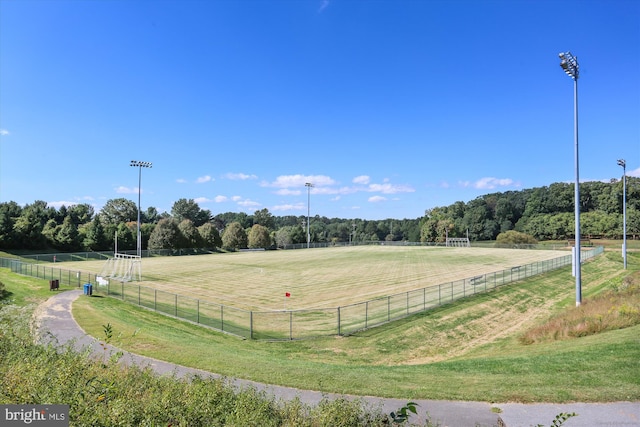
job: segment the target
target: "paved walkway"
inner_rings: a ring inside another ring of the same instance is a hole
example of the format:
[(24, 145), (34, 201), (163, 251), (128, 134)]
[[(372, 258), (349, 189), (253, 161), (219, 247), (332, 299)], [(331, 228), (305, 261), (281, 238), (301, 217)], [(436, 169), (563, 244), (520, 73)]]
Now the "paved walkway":
[[(542, 424), (548, 427), (559, 413), (575, 412), (579, 415), (565, 422), (564, 427), (628, 427), (633, 426), (640, 427), (640, 402), (623, 402), (596, 404), (570, 403), (566, 404), (528, 404), (449, 401), (417, 400), (419, 407), (419, 416), (413, 417), (409, 420), (416, 423), (425, 422), (425, 413), (429, 414), (431, 421), (439, 423), (441, 427), (530, 427)], [(71, 313), (71, 305), (82, 293), (81, 289), (57, 293), (38, 307), (34, 315), (39, 339), (44, 343), (51, 339), (52, 333), (61, 345), (73, 341), (78, 348), (91, 347), (95, 353), (103, 354), (104, 350), (93, 337), (87, 335), (74, 320)], [(274, 395), (277, 399), (288, 400), (296, 397), (308, 404), (316, 404), (324, 397), (346, 397), (363, 400), (371, 408), (381, 407), (384, 413), (389, 413), (407, 404), (407, 399), (392, 399), (364, 396), (348, 396), (269, 385), (237, 379), (232, 382), (237, 388), (252, 387)], [(180, 377), (194, 375), (221, 377), (219, 375), (173, 364), (147, 357), (125, 352), (122, 363), (131, 363), (140, 366), (150, 366), (160, 374), (175, 374)], [(497, 413), (492, 412), (491, 408), (498, 408), (503, 412)], [(111, 345), (109, 351), (120, 351)]]

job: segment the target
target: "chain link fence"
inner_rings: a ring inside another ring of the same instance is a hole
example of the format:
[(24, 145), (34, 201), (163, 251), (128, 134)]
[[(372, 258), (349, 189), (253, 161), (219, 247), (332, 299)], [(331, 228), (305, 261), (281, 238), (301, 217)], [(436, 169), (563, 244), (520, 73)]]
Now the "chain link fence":
[[(90, 283), (93, 294), (113, 297), (154, 311), (185, 320), (243, 338), (261, 340), (288, 340), (313, 338), (321, 336), (347, 335), (397, 320), (462, 298), (489, 291), (501, 286), (564, 267), (572, 264), (572, 255), (566, 255), (554, 259), (536, 262), (507, 269), (374, 299), (363, 302), (331, 308), (275, 311), (261, 311), (245, 310), (164, 291), (130, 282), (121, 282), (99, 279), (96, 274), (64, 269), (16, 259), (0, 258), (0, 267), (9, 268), (15, 273), (48, 280), (58, 280), (61, 285), (71, 287), (80, 287)], [(602, 246), (581, 251), (581, 261), (587, 260), (604, 252)]]

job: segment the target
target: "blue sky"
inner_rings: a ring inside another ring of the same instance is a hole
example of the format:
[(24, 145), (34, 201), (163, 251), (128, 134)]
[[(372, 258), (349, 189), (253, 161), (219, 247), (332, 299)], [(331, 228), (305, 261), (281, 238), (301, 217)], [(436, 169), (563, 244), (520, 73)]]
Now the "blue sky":
[[(14, 201), (22, 205), (42, 199), (53, 206), (89, 203), (98, 211), (108, 199), (124, 197), (137, 202), (139, 169), (128, 166), (131, 160), (153, 162), (152, 169), (142, 169), (141, 204), (169, 212), (179, 198), (193, 199), (214, 214), (267, 208), (274, 215), (306, 215), (309, 198), (311, 216), (372, 219), (421, 217), (425, 210), (484, 195), (574, 181), (573, 82), (560, 68), (558, 52), (571, 51), (580, 61), (579, 96), (580, 180), (609, 180), (623, 175), (615, 160), (626, 158), (628, 175), (640, 176), (640, 3), (636, 1), (494, 1), (320, 0), (118, 1), (0, 0), (0, 202)], [(314, 183), (308, 195), (305, 182)]]

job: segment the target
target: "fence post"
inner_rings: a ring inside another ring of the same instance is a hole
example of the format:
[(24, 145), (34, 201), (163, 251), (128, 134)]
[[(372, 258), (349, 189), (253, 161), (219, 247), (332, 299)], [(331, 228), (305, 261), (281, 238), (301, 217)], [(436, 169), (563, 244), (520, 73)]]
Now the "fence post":
[(198, 325), (200, 323), (199, 320), (199, 299), (197, 299), (196, 302), (196, 307), (197, 321)]
[(369, 301), (365, 302), (365, 329), (367, 328), (368, 324), (368, 302)]
[(408, 315), (410, 311), (409, 310), (409, 291), (407, 291), (406, 296), (406, 301), (407, 305), (406, 303), (407, 308), (406, 313)]
[(174, 307), (174, 311), (176, 318), (178, 315), (178, 296), (179, 295), (175, 294), (174, 303), (175, 309)]
[(291, 311), (289, 311), (290, 317), (289, 315), (290, 319), (289, 318), (290, 322), (289, 328), (290, 336), (290, 340), (292, 340), (293, 339), (292, 334), (292, 327), (293, 315), (292, 317), (293, 312)]
[(341, 311), (340, 307), (337, 307), (337, 333), (340, 337), (341, 333)]
[(253, 339), (253, 311), (250, 311), (250, 339)]
[(224, 333), (224, 306), (222, 305), (220, 305), (220, 315), (221, 329)]

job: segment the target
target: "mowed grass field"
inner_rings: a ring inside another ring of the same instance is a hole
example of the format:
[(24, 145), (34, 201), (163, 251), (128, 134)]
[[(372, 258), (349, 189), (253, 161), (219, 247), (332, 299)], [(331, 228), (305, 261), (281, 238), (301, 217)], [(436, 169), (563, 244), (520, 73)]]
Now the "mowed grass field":
[[(385, 296), (450, 282), (568, 255), (569, 251), (499, 249), (495, 248), (457, 248), (402, 246), (384, 246), (380, 245), (281, 251), (223, 253), (207, 255), (142, 258), (142, 281), (134, 283), (164, 291), (248, 310), (289, 310), (337, 307), (361, 302)], [(57, 262), (56, 267), (100, 274), (105, 261)], [(287, 291), (291, 297), (284, 298)]]
[[(584, 337), (526, 345), (519, 339), (526, 330), (546, 323), (550, 317), (575, 307), (575, 282), (569, 265), (562, 268), (452, 302), (406, 318), (348, 336), (329, 336), (312, 339), (273, 342), (256, 340), (243, 340), (148, 310), (115, 298), (78, 298), (73, 305), (73, 316), (87, 333), (99, 340), (104, 339), (104, 325), (111, 325), (114, 331), (113, 344), (125, 350), (234, 378), (242, 378), (263, 383), (327, 392), (411, 399), (445, 399), (496, 402), (576, 402), (636, 401), (640, 399), (639, 339), (640, 325)], [(624, 279), (639, 272), (640, 253), (631, 254), (628, 270), (623, 270), (619, 252), (610, 251), (585, 262), (582, 269), (583, 303), (604, 290), (621, 288)], [(221, 258), (253, 259), (257, 254), (235, 254)], [(43, 294), (48, 294), (42, 279), (28, 279), (44, 287)], [(532, 257), (536, 251), (515, 252)], [(429, 248), (424, 253), (448, 251)], [(468, 254), (481, 254), (473, 247)], [(318, 251), (328, 256), (334, 250)], [(302, 250), (310, 255), (317, 251)], [(499, 254), (491, 249), (491, 257)], [(631, 306), (619, 308), (628, 311)]]

